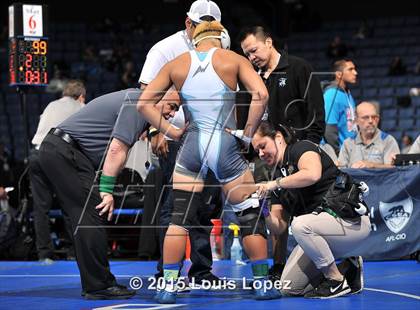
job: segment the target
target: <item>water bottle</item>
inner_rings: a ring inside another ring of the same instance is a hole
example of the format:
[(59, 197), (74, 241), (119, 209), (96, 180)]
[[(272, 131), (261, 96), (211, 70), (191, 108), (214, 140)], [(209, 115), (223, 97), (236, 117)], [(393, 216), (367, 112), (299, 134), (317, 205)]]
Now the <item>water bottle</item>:
[(223, 255), (223, 250), (222, 252), (223, 247), (222, 230), (222, 220), (220, 219), (211, 219), (211, 221), (213, 225), (210, 236), (210, 243), (212, 252), (212, 256), (213, 260), (219, 260)]
[(234, 234), (234, 237), (232, 245), (230, 250), (231, 260), (234, 264), (242, 264), (242, 248), (239, 239), (239, 226), (233, 223), (229, 224), (229, 229), (233, 230)]

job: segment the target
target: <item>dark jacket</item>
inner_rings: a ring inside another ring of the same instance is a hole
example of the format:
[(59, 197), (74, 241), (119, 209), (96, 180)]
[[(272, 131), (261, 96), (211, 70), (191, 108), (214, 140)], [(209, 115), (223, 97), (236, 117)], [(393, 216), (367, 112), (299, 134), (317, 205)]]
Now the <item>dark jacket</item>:
[(265, 81), (270, 96), (268, 104), (268, 120), (275, 125), (279, 123), (295, 129), (297, 133), (297, 138), (302, 139), (306, 139), (318, 144), (321, 140), (324, 134), (325, 128), (325, 118), (323, 94), (320, 83), (311, 65), (307, 63), (304, 59), (289, 55), (282, 50), (279, 63), (276, 68)]

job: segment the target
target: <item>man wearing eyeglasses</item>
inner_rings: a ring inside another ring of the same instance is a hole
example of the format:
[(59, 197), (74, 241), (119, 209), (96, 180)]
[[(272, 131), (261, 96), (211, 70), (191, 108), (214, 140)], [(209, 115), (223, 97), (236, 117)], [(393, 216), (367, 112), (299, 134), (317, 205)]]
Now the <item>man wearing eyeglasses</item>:
[(344, 142), (339, 154), (338, 162), (340, 167), (355, 168), (388, 168), (393, 167), (392, 163), (392, 159), (395, 155), (400, 153), (398, 144), (394, 137), (378, 129), (379, 118), (379, 114), (377, 106), (370, 102), (365, 101), (359, 104), (356, 108), (356, 123), (358, 127), (358, 133), (353, 137), (347, 138)]

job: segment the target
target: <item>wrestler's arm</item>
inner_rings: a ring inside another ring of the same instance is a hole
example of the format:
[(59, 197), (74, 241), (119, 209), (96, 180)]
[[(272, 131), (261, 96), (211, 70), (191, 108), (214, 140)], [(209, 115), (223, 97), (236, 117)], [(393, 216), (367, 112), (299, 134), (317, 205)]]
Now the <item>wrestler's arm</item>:
[(239, 68), (238, 73), (239, 79), (248, 91), (252, 94), (251, 104), (250, 104), (247, 122), (244, 131), (244, 136), (248, 137), (252, 137), (259, 125), (262, 117), (265, 111), (267, 103), (269, 97), (267, 89), (259, 75), (255, 71), (250, 62), (245, 58), (243, 56), (237, 55)]
[(173, 84), (171, 77), (171, 73), (174, 67), (174, 63), (169, 61), (160, 71), (154, 80), (151, 81), (143, 91), (137, 103), (137, 111), (146, 118), (151, 125), (152, 126), (171, 138), (177, 140), (178, 138), (178, 130), (169, 123), (162, 115), (160, 110), (155, 106), (162, 98), (166, 92)]

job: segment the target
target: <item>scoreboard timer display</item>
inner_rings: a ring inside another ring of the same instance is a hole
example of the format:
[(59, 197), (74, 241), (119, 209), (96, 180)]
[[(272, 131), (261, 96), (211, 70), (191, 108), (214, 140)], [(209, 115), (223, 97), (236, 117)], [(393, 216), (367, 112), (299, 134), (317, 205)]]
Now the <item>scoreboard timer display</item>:
[(44, 38), (40, 39), (18, 37), (9, 39), (9, 80), (11, 85), (47, 85), (49, 81), (47, 67), (48, 69), (48, 40)]
[(47, 31), (48, 27), (47, 18), (47, 7), (43, 5), (26, 4), (16, 3), (9, 6), (9, 86), (16, 86), (24, 85), (37, 86), (43, 86), (47, 85), (49, 81), (48, 70), (48, 40)]

